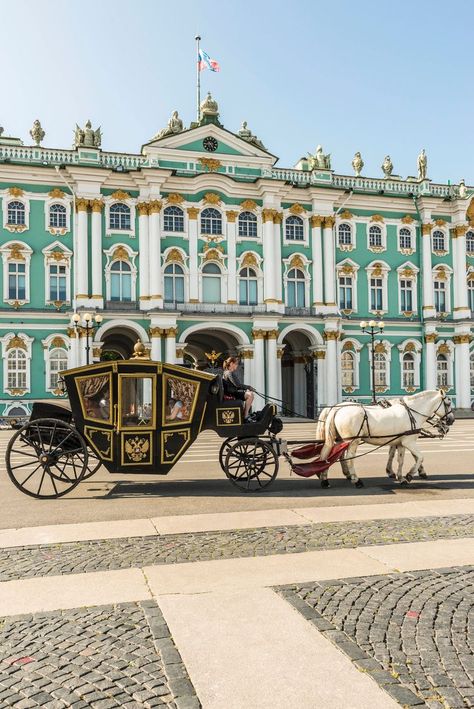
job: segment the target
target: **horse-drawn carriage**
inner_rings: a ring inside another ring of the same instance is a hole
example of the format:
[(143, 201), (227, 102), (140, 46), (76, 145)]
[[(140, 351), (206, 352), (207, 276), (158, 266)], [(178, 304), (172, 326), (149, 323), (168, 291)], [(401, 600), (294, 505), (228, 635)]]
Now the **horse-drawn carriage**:
[[(244, 492), (257, 492), (268, 488), (278, 473), (280, 456), (285, 456), (293, 472), (304, 477), (320, 475), (323, 484), (330, 465), (341, 459), (356, 438), (363, 438), (362, 428), (352, 437), (334, 438), (323, 457), (324, 435), (321, 440), (287, 442), (292, 444), (304, 444), (288, 455), (288, 443), (277, 437), (283, 427), (273, 404), (268, 404), (248, 422), (243, 420), (242, 402), (224, 398), (221, 376), (215, 374), (188, 369), (180, 366), (151, 361), (143, 356), (143, 345), (137, 344), (135, 358), (124, 361), (105, 362), (66, 371), (63, 376), (71, 408), (49, 403), (35, 403), (29, 421), (11, 437), (6, 454), (6, 467), (11, 480), (24, 493), (37, 498), (56, 498), (70, 492), (82, 481), (90, 477), (103, 465), (110, 472), (130, 475), (167, 474), (189, 448), (202, 430), (214, 430), (223, 440), (218, 460), (229, 481)], [(351, 473), (350, 479), (359, 487), (363, 484)]]

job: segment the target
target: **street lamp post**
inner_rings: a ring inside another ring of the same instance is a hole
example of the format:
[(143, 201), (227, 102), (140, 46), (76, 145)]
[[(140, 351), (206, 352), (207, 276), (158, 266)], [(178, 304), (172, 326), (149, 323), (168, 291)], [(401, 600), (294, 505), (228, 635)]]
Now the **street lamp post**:
[(372, 404), (377, 404), (376, 397), (375, 374), (375, 336), (384, 332), (384, 322), (380, 320), (377, 324), (374, 320), (368, 322), (364, 321), (360, 322), (361, 332), (370, 336), (371, 340), (371, 372)]
[[(89, 340), (93, 333), (94, 327), (95, 325), (99, 325), (103, 319), (102, 315), (96, 314), (93, 316), (87, 312), (82, 315), (83, 323), (82, 327), (85, 329), (86, 339), (86, 364), (90, 365), (90, 347)], [(81, 326), (81, 315), (76, 312), (72, 317), (73, 324), (77, 332)]]

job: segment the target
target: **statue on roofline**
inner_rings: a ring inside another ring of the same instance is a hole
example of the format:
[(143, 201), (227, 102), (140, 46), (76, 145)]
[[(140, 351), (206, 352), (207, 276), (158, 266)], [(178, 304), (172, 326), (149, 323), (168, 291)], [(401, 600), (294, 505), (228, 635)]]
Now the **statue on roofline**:
[(389, 155), (388, 154), (385, 158), (381, 167), (385, 177), (387, 178), (391, 177), (393, 170), (393, 164)]
[(310, 170), (319, 169), (331, 169), (331, 158), (330, 154), (324, 154), (322, 146), (318, 144), (316, 151), (314, 155), (308, 153), (308, 159)]
[(264, 150), (266, 149), (262, 142), (258, 138), (257, 136), (252, 133), (250, 129), (248, 129), (248, 125), (247, 121), (243, 121), (240, 129), (237, 135), (242, 139)]
[(355, 174), (356, 178), (357, 177), (361, 176), (361, 173), (364, 166), (364, 162), (363, 160), (360, 152), (356, 152), (352, 161), (352, 166), (354, 170)]
[(97, 130), (92, 130), (92, 125), (89, 119), (82, 130), (77, 123), (74, 134), (74, 148), (82, 147), (101, 148), (101, 143), (102, 135), (100, 126)]
[(426, 179), (427, 171), (427, 158), (426, 153), (424, 148), (420, 153), (417, 160), (418, 170), (418, 178), (420, 181)]
[(160, 130), (153, 138), (153, 140), (162, 138), (171, 135), (178, 134), (184, 130), (183, 122), (179, 116), (178, 111), (174, 110), (168, 122), (166, 127)]
[(32, 137), (35, 142), (38, 147), (45, 136), (45, 132), (42, 128), (40, 121), (36, 119), (30, 132), (30, 136)]

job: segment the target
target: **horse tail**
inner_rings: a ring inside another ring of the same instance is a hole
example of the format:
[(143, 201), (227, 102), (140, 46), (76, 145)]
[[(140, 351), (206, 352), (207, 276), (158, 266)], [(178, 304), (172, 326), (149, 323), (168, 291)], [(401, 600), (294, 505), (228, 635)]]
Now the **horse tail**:
[(325, 407), (321, 412), (318, 419), (316, 430), (316, 440), (320, 441), (325, 439), (325, 435), (326, 421), (329, 414), (331, 410), (331, 407)]
[(335, 423), (335, 416), (338, 409), (335, 407), (330, 410), (330, 411), (326, 419), (325, 426), (325, 438), (324, 445), (321, 451), (320, 456), (320, 460), (326, 460), (333, 448), (335, 444), (337, 437), (337, 431)]

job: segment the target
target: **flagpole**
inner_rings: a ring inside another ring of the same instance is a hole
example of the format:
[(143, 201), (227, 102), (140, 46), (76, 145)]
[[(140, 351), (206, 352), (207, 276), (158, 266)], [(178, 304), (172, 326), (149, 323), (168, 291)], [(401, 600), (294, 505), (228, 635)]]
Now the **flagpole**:
[(196, 98), (197, 102), (196, 111), (196, 119), (198, 123), (200, 120), (200, 71), (199, 60), (200, 62), (199, 53), (199, 43), (201, 38), (198, 34), (195, 38), (196, 42), (196, 85), (197, 93)]

